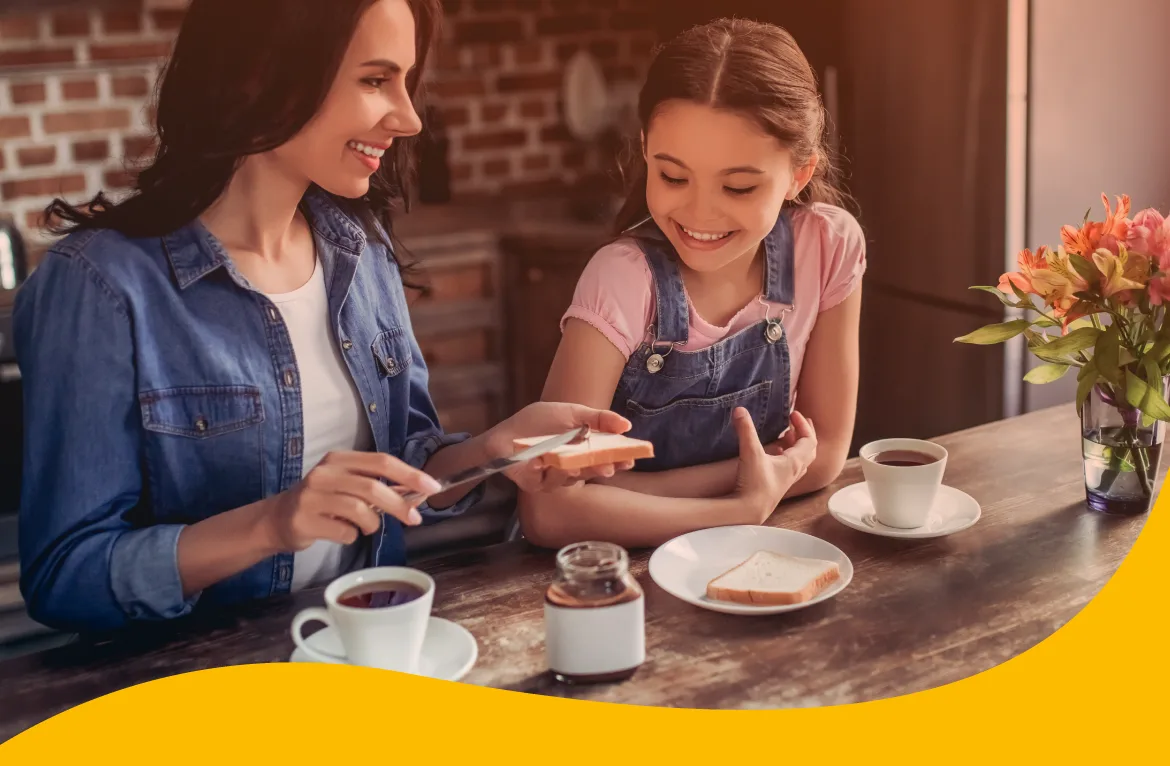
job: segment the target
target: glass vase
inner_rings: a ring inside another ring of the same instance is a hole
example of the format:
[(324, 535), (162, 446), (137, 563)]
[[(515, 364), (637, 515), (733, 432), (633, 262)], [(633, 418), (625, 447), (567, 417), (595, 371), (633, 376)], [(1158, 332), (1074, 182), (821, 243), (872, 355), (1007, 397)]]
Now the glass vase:
[[(1147, 513), (1155, 499), (1166, 424), (1162, 421), (1144, 422), (1142, 413), (1130, 405), (1111, 385), (1102, 383), (1092, 389), (1082, 409), (1082, 447), (1087, 504), (1094, 510), (1111, 515), (1135, 515)], [(1163, 394), (1170, 379), (1163, 379)]]

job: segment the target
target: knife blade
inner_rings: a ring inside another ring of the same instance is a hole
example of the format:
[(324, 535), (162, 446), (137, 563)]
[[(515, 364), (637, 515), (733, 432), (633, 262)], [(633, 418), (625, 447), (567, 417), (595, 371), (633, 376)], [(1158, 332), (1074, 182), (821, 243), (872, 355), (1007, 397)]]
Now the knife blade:
[[(432, 494), (440, 494), (459, 485), (480, 480), (543, 455), (561, 446), (580, 443), (589, 437), (590, 429), (589, 425), (585, 425), (543, 441), (509, 457), (498, 458), (478, 466), (471, 467), (439, 479), (440, 490)], [(419, 492), (409, 492), (402, 496), (407, 502), (413, 504), (427, 496)]]

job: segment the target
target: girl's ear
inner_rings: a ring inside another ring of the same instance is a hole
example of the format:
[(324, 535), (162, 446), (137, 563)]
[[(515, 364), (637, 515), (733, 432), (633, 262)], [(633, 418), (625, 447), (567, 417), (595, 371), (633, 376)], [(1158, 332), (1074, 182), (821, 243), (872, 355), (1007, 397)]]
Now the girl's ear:
[(786, 200), (794, 200), (804, 189), (813, 178), (819, 159), (819, 153), (814, 153), (806, 164), (797, 170), (793, 177), (793, 180), (786, 196)]

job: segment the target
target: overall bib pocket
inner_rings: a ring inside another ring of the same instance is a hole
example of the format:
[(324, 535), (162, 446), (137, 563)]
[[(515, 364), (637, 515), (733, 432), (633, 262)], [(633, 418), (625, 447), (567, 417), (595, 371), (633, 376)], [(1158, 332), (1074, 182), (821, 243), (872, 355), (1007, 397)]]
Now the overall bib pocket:
[[(734, 409), (742, 406), (749, 412), (758, 430), (764, 428), (771, 396), (772, 380), (765, 380), (744, 389), (715, 397), (682, 397), (658, 406), (631, 397), (627, 402), (627, 418), (634, 424), (628, 436), (653, 441), (656, 457), (639, 462), (637, 468), (643, 470), (661, 470), (668, 467), (683, 467), (737, 457), (739, 452), (737, 435), (731, 419)], [(769, 435), (761, 432), (761, 441)]]

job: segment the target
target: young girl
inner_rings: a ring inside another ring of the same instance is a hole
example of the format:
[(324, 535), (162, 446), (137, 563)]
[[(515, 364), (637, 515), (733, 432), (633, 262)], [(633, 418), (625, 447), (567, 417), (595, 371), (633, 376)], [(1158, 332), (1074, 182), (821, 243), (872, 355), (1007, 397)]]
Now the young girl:
[(547, 379), (543, 399), (612, 408), (634, 424), (628, 435), (653, 441), (656, 455), (632, 472), (579, 484), (553, 495), (522, 494), (521, 519), (525, 536), (536, 544), (553, 547), (595, 537), (633, 547), (656, 545), (685, 532), (718, 525), (763, 523), (783, 497), (818, 491), (836, 478), (846, 459), (854, 423), (858, 378), (858, 331), (865, 244), (858, 222), (845, 210), (823, 142), (824, 116), (812, 70), (792, 37), (780, 27), (750, 21), (722, 19), (685, 32), (662, 48), (651, 66), (639, 100), (644, 165), (618, 220), (619, 239), (597, 252), (580, 278), (573, 301), (562, 321), (562, 341)]

